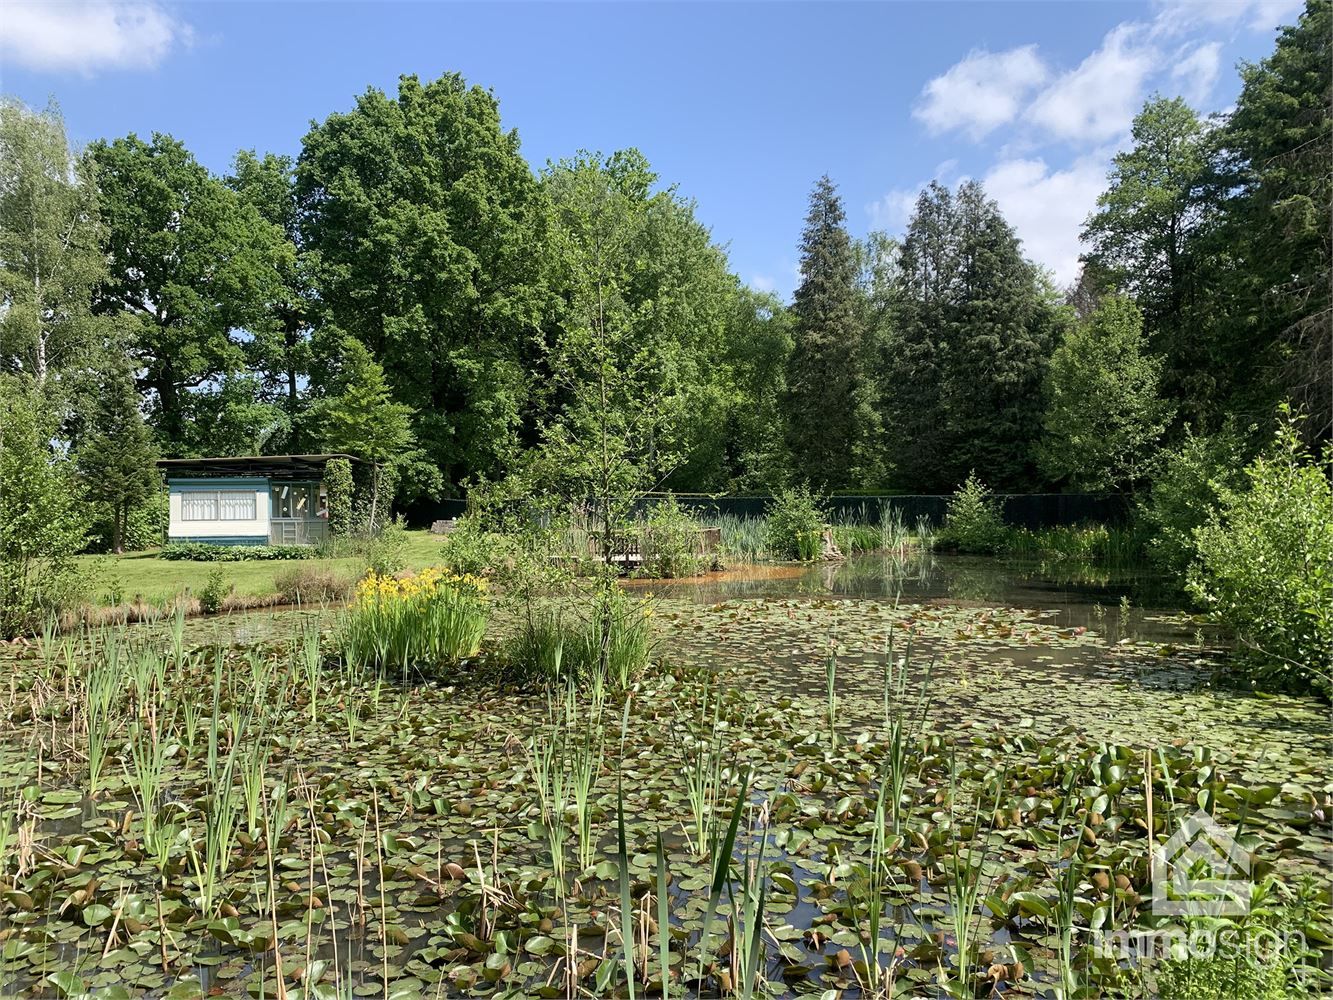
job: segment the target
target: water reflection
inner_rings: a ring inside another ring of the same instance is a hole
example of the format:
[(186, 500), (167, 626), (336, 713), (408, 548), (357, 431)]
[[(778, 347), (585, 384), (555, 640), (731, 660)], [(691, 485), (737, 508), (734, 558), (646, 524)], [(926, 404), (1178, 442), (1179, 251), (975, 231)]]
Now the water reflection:
[(1162, 622), (1162, 616), (1181, 613), (1186, 603), (1169, 578), (1145, 572), (1113, 572), (1102, 568), (1071, 563), (948, 555), (927, 551), (913, 551), (906, 554), (867, 554), (838, 562), (818, 563), (805, 567), (754, 565), (698, 579), (651, 584), (654, 593), (708, 603), (740, 599), (809, 597), (874, 599), (894, 602), (996, 605), (1057, 611), (1062, 625), (1092, 629), (1115, 641), (1129, 636), (1166, 642), (1192, 640), (1196, 626), (1191, 622)]

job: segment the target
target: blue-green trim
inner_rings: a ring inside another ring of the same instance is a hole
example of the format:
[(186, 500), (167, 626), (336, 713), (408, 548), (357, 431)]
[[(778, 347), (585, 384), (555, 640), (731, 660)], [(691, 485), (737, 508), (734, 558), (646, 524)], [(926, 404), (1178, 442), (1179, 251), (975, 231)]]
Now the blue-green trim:
[(200, 543), (222, 545), (269, 545), (268, 535), (238, 536), (198, 536), (168, 535), (168, 543)]
[(262, 477), (236, 477), (230, 478), (189, 477), (185, 478), (171, 478), (167, 480), (168, 484), (172, 491), (180, 491), (179, 488), (186, 487), (201, 489), (207, 489), (237, 487), (267, 488), (270, 480)]

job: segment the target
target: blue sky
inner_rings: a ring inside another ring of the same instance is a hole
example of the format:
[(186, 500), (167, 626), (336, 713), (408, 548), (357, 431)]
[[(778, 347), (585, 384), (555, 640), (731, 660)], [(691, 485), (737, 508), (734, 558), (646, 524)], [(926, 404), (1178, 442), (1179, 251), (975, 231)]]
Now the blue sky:
[(196, 2), (82, 0), (7, 0), (0, 12), (0, 91), (35, 105), (58, 100), (74, 141), (156, 131), (173, 133), (213, 171), (224, 172), (238, 147), (297, 154), (309, 121), (346, 108), (369, 85), (393, 92), (400, 73), (432, 77), (451, 70), (496, 92), (506, 128), (517, 128), (533, 168), (581, 149), (641, 148), (664, 180), (691, 198), (744, 281), (788, 295), (797, 280), (797, 242), (810, 186), (825, 171), (839, 184), (854, 235), (878, 228), (901, 232), (917, 190), (930, 179), (980, 178), (1017, 228), (1029, 255), (1067, 282), (1076, 271), (1078, 228), (1102, 188), (1109, 158), (1127, 142), (1129, 120), (1151, 92), (1184, 96), (1202, 112), (1227, 108), (1238, 90), (1236, 63), (1271, 51), (1275, 26), (1295, 20), (1300, 0), (1223, 0), (1159, 3), (1090, 2), (636, 3)]

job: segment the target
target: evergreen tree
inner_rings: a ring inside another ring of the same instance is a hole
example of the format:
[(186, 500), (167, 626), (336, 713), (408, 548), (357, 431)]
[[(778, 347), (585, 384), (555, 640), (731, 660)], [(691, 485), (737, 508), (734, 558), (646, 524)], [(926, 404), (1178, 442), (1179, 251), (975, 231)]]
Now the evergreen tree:
[(410, 406), (394, 401), (383, 369), (361, 342), (351, 337), (344, 337), (342, 347), (338, 392), (320, 401), (313, 419), (327, 450), (347, 453), (372, 463), (370, 525), (372, 530), (378, 525), (382, 475), (385, 467), (408, 466), (419, 458), (412, 429), (413, 412)]
[(794, 347), (788, 371), (787, 438), (793, 472), (798, 478), (817, 485), (838, 487), (848, 485), (852, 474), (855, 433), (855, 399), (860, 338), (856, 256), (846, 229), (844, 209), (832, 181), (823, 175), (812, 192), (801, 243), (801, 280), (792, 305)]
[(994, 486), (1013, 489), (1031, 482), (1042, 410), (1041, 385), (1059, 321), (1055, 308), (1056, 293), (1022, 254), (1017, 235), (978, 182), (964, 182), (955, 198), (958, 265), (954, 323), (946, 329), (949, 336), (947, 359), (942, 375), (942, 409), (947, 431), (946, 452), (936, 460), (956, 483), (972, 471)]
[(1224, 339), (1226, 368), (1257, 376), (1256, 383), (1231, 402), (1231, 410), (1268, 415), (1275, 397), (1288, 399), (1308, 414), (1300, 429), (1315, 451), (1333, 435), (1333, 321), (1333, 172), (1329, 167), (1329, 152), (1333, 145), (1333, 2), (1308, 0), (1297, 25), (1282, 28), (1274, 53), (1259, 63), (1242, 67), (1242, 91), (1217, 143), (1226, 152), (1219, 185), (1227, 194), (1213, 247), (1207, 312), (1231, 317)]
[(1092, 314), (1072, 327), (1052, 357), (1046, 380), (1045, 436), (1040, 447), (1041, 468), (1054, 481), (1067, 481), (1078, 489), (1113, 490), (1142, 484), (1170, 417), (1171, 407), (1158, 394), (1163, 362), (1146, 352), (1141, 313), (1133, 301), (1120, 295), (1104, 298)]
[(87, 497), (92, 501), (106, 504), (111, 514), (113, 552), (123, 552), (126, 526), (131, 509), (147, 498), (159, 484), (155, 463), (157, 454), (151, 433), (140, 411), (140, 396), (127, 369), (119, 366), (104, 374), (77, 456), (76, 466)]
[(955, 194), (935, 183), (921, 193), (903, 245), (898, 271), (901, 290), (895, 336), (891, 340), (892, 393), (890, 435), (895, 442), (899, 482), (910, 489), (949, 491), (971, 472), (1002, 489), (1023, 486), (1031, 482), (1041, 409), (1040, 389), (1049, 352), (1062, 320), (1053, 291), (1021, 253), (1019, 239), (978, 183), (968, 181)]

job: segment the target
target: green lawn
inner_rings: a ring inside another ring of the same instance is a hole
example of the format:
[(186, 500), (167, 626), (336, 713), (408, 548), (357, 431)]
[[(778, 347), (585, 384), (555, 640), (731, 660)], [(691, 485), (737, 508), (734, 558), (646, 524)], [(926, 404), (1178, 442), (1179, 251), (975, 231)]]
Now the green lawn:
[[(219, 563), (165, 560), (158, 557), (156, 548), (120, 556), (102, 555), (78, 556), (77, 561), (90, 586), (90, 598), (99, 605), (112, 604), (113, 591), (119, 587), (121, 602), (133, 602), (137, 597), (149, 604), (164, 605), (186, 588), (198, 594), (214, 567), (221, 568), (226, 582), (240, 595), (267, 595), (275, 592), (274, 577), (285, 569), (295, 566), (316, 566), (330, 568), (347, 575), (359, 575), (366, 566), (360, 558), (229, 562)], [(419, 569), (439, 562), (442, 538), (423, 530), (408, 532), (407, 565), (408, 569)]]

